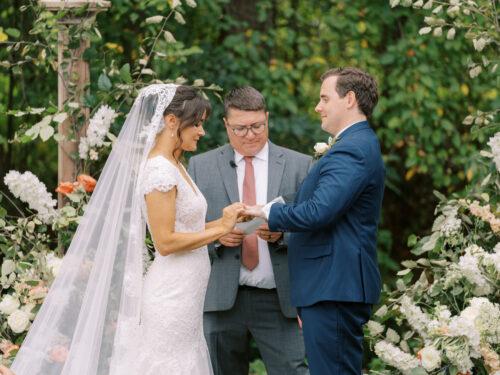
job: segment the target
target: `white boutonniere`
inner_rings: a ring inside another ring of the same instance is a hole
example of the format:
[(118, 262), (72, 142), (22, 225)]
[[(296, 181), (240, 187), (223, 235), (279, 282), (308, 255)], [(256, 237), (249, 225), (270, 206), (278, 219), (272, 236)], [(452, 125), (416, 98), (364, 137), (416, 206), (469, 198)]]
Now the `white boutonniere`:
[(329, 137), (328, 142), (328, 143), (323, 142), (319, 142), (314, 145), (314, 149), (315, 153), (314, 155), (317, 159), (323, 155), (330, 150), (340, 137)]

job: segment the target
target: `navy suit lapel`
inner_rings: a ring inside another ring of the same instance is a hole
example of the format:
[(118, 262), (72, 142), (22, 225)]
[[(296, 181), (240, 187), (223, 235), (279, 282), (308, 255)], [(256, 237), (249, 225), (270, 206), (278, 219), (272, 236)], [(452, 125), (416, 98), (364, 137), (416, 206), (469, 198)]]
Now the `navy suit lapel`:
[(283, 153), (273, 144), (269, 142), (268, 170), (268, 179), (267, 200), (268, 202), (278, 196), (284, 170), (285, 164), (285, 159)]
[(231, 162), (235, 163), (234, 162), (234, 151), (230, 145), (226, 145), (220, 149), (220, 151), (217, 156), (217, 161), (219, 170), (222, 177), (223, 183), (231, 203), (240, 202), (237, 182), (237, 178), (236, 167), (233, 167)]

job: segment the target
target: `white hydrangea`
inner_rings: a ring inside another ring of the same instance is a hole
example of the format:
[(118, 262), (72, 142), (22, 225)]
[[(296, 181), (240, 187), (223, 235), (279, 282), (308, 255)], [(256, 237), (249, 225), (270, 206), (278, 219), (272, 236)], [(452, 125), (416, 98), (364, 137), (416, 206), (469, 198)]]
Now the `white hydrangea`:
[(86, 133), (86, 137), (82, 137), (80, 140), (79, 149), (79, 154), (81, 159), (86, 159), (92, 148), (102, 147), (104, 144), (104, 140), (108, 132), (111, 125), (118, 115), (112, 108), (106, 105), (102, 105), (92, 117), (89, 122), (89, 125)]
[(27, 171), (22, 174), (14, 170), (8, 172), (4, 178), (4, 182), (15, 197), (28, 204), (31, 209), (37, 211), (39, 219), (46, 223), (50, 223), (56, 216), (56, 212), (54, 208), (56, 206), (57, 202), (47, 190), (45, 185), (31, 172)]
[(486, 298), (482, 297), (475, 297), (470, 300), (470, 305), (461, 312), (460, 316), (461, 316), (473, 322), (480, 335), (485, 337), (488, 342), (495, 344), (500, 342), (500, 306), (491, 302)]
[(20, 302), (18, 298), (13, 296), (9, 294), (6, 294), (0, 303), (0, 311), (2, 314), (9, 315), (13, 313), (15, 311), (20, 307)]
[(492, 153), (492, 157), (495, 163), (498, 172), (499, 170), (500, 172), (500, 132), (497, 132), (494, 136), (489, 139), (488, 144), (490, 146)]
[(449, 321), (451, 316), (451, 312), (450, 311), (446, 305), (440, 305), (436, 307), (435, 314), (438, 319), (440, 323), (445, 323), (446, 325)]
[(458, 217), (457, 219), (458, 211), (458, 207), (448, 207), (443, 210), (444, 218), (441, 224), (439, 229), (443, 236), (450, 237), (458, 233), (460, 230), (462, 222)]
[(476, 327), (474, 321), (468, 316), (469, 312), (468, 312), (463, 315), (457, 316), (452, 317), (449, 324), (448, 329), (448, 335), (454, 337), (466, 337), (468, 342), (471, 349), (470, 355), (475, 358), (480, 357), (480, 336), (479, 332)]
[(439, 325), (437, 322), (433, 322), (419, 307), (415, 305), (411, 299), (406, 295), (401, 299), (400, 306), (400, 311), (406, 318), (411, 327), (415, 330), (425, 339), (428, 335), (428, 331), (429, 329)]
[(428, 371), (432, 371), (440, 367), (441, 363), (441, 355), (440, 351), (435, 348), (436, 347), (432, 346), (426, 346), (418, 352), (419, 358), (422, 366)]
[(446, 356), (450, 361), (452, 363), (457, 366), (459, 371), (464, 374), (468, 372), (473, 368), (473, 364), (469, 356), (469, 352), (460, 347), (451, 345), (445, 347), (444, 351)]
[(396, 368), (404, 373), (408, 373), (419, 365), (417, 358), (403, 351), (394, 345), (384, 340), (377, 342), (374, 348), (375, 352), (379, 358), (391, 366)]
[(487, 267), (491, 266), (492, 267), (496, 270), (496, 272), (500, 274), (500, 242), (498, 243), (497, 243), (493, 250), (493, 253), (487, 253), (483, 256), (482, 261), (483, 266)]
[(476, 296), (481, 296), (490, 294), (493, 290), (491, 286), (481, 273), (479, 267), (478, 258), (471, 253), (471, 251), (467, 251), (463, 256), (461, 256), (458, 263), (458, 267), (463, 276), (471, 283), (475, 286), (473, 292)]

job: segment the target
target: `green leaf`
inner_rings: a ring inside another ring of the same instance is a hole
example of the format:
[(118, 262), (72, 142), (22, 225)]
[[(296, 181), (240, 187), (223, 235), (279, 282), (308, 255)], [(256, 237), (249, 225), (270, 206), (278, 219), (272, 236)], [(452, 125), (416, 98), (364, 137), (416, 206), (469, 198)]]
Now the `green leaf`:
[(7, 210), (5, 208), (1, 207), (0, 208), (0, 218), (4, 218), (6, 216), (7, 212)]
[(51, 138), (54, 133), (54, 129), (52, 126), (48, 125), (43, 127), (40, 129), (40, 137), (44, 142)]
[(6, 33), (14, 38), (19, 38), (21, 34), (20, 31), (14, 28), (7, 28), (5, 31)]
[(433, 191), (433, 192), (436, 197), (442, 202), (448, 201), (447, 200), (447, 199), (443, 194), (436, 190)]
[(127, 64), (123, 65), (120, 70), (120, 78), (126, 83), (130, 83), (132, 82), (132, 78), (130, 72), (130, 66), (127, 62)]
[(84, 96), (83, 104), (85, 107), (92, 108), (96, 106), (97, 104), (97, 99), (95, 95), (88, 93)]
[(77, 203), (81, 201), (81, 198), (79, 194), (73, 193), (71, 193), (66, 195), (68, 198), (69, 199), (73, 202)]
[(404, 267), (409, 268), (409, 269), (417, 267), (417, 263), (414, 261), (410, 260), (406, 260), (401, 263)]
[(398, 276), (403, 276), (409, 273), (410, 271), (411, 273), (411, 269), (406, 269), (402, 270), (398, 272), (397, 273)]
[(99, 89), (104, 91), (108, 91), (112, 88), (112, 84), (110, 80), (106, 74), (104, 73), (102, 73), (99, 77), (98, 81), (98, 85)]
[(412, 234), (408, 237), (407, 244), (408, 247), (412, 247), (416, 245), (418, 239), (416, 235)]

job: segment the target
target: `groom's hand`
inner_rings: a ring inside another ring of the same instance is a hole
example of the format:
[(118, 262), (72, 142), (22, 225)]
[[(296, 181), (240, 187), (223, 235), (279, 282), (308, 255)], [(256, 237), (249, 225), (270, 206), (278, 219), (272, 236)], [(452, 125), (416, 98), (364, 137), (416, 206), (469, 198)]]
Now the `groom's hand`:
[(241, 229), (235, 228), (231, 232), (223, 236), (219, 239), (219, 242), (223, 245), (227, 247), (236, 247), (240, 245), (241, 245), (244, 236), (244, 232)]
[(272, 232), (270, 231), (267, 223), (265, 223), (260, 226), (259, 227), (256, 232), (259, 237), (265, 241), (272, 243), (276, 242), (277, 241), (282, 237), (283, 233), (281, 232)]

